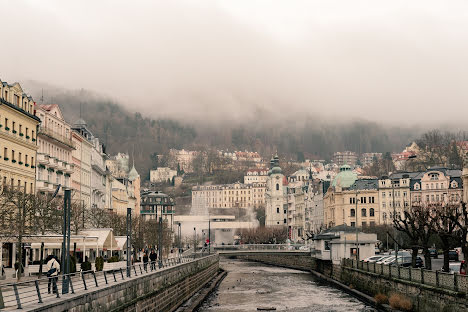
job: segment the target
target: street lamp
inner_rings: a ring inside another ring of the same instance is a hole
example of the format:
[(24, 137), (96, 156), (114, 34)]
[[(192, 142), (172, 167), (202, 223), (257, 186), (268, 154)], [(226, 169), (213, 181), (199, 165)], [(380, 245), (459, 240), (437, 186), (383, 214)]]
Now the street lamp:
[(359, 193), (356, 189), (355, 208), (355, 217), (356, 221), (355, 221), (356, 239), (356, 260), (359, 261), (359, 245), (358, 228), (358, 195)]

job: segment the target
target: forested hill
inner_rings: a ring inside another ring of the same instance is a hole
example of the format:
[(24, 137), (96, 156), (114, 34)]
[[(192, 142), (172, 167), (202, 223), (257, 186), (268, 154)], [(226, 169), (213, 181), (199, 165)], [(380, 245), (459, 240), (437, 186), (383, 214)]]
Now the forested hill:
[[(208, 120), (204, 122), (179, 121), (175, 119), (154, 119), (136, 112), (132, 112), (115, 102), (83, 90), (77, 91), (62, 90), (56, 92), (43, 102), (59, 104), (67, 120), (72, 124), (81, 116), (87, 123), (90, 129), (106, 146), (108, 153), (127, 152), (135, 155), (135, 166), (145, 180), (152, 165), (150, 155), (154, 153), (165, 153), (171, 148), (205, 150), (210, 148), (236, 150), (255, 150), (267, 158), (277, 150), (281, 156), (295, 159), (298, 154), (304, 154), (306, 158), (329, 159), (334, 151), (351, 150), (357, 152), (388, 152), (399, 151), (420, 133), (414, 129), (388, 128), (373, 122), (363, 121), (349, 121), (323, 122), (317, 119), (304, 116), (299, 118), (284, 120), (278, 120), (266, 115), (254, 119), (250, 116), (243, 121), (215, 124)], [(32, 94), (38, 103), (41, 96), (36, 87), (36, 92)]]

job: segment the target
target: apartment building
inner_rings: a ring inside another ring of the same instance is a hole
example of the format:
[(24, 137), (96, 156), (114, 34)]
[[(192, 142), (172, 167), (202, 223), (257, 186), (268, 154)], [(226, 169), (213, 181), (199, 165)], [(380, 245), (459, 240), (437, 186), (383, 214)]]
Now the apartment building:
[(35, 114), (35, 103), (32, 98), (25, 93), (19, 83), (9, 84), (0, 80), (0, 177), (2, 186), (16, 187), (28, 193), (34, 193), (35, 189), (37, 150), (37, 130), (40, 120)]
[(66, 122), (60, 109), (57, 104), (49, 104), (47, 105), (37, 105), (36, 115), (41, 119), (41, 123), (38, 129), (37, 141), (38, 145), (37, 157), (36, 184), (36, 191), (43, 193), (54, 193), (59, 184), (61, 187), (58, 194), (60, 197), (65, 189), (72, 189), (71, 176), (74, 171), (74, 165), (72, 161), (72, 153), (75, 149), (74, 145), (71, 138), (71, 126)]

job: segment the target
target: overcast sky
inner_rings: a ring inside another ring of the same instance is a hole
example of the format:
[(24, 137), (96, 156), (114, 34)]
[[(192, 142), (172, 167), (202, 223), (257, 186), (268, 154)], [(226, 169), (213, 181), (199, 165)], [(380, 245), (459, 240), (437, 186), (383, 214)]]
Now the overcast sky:
[(308, 113), (340, 119), (352, 117), (397, 122), (465, 121), (468, 114), (468, 1), (406, 1), (349, 0), (297, 1), (250, 0), (194, 1), (60, 1), (24, 1), (6, 0), (1, 3), (0, 18), (3, 27), (0, 36), (0, 79), (8, 82), (34, 80), (71, 89), (85, 88), (110, 96), (131, 108), (156, 115), (207, 116), (214, 119), (257, 118), (260, 111), (274, 111), (279, 115)]

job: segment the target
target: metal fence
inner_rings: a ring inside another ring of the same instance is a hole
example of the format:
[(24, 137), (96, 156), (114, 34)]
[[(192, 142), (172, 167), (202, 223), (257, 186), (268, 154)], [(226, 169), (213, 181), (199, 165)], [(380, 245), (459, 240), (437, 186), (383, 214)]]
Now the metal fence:
[(468, 276), (457, 273), (449, 273), (438, 271), (433, 271), (420, 268), (405, 267), (393, 265), (388, 265), (358, 261), (351, 259), (343, 259), (342, 263), (343, 267), (353, 268), (359, 270), (376, 274), (390, 278), (395, 278), (435, 287), (461, 292), (468, 293)]
[(126, 267), (113, 270), (103, 271), (91, 271), (79, 272), (53, 277), (47, 277), (25, 282), (21, 282), (2, 285), (0, 287), (0, 310), (10, 310), (21, 309), (25, 306), (33, 304), (41, 304), (69, 293), (73, 294), (78, 291), (93, 289), (97, 289), (101, 286), (121, 282), (129, 278), (153, 273), (157, 271), (183, 263), (194, 261), (195, 257), (190, 257), (184, 256), (179, 258), (162, 259), (162, 261), (148, 262), (147, 264), (139, 263)]
[(216, 251), (233, 251), (240, 250), (238, 251), (255, 250), (267, 250), (296, 251), (300, 251), (301, 247), (306, 248), (304, 251), (308, 250), (305, 244), (300, 244), (240, 244), (238, 245), (219, 245), (213, 248)]

